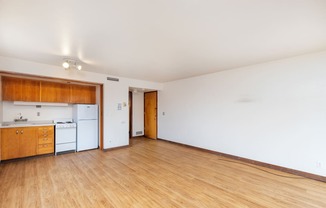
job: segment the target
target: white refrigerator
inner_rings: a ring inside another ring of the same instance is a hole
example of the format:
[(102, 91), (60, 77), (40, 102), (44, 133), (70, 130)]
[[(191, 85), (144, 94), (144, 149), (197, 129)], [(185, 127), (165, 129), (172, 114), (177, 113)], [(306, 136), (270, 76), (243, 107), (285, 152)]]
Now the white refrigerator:
[(98, 106), (96, 105), (78, 104), (73, 106), (73, 116), (74, 122), (78, 123), (77, 124), (77, 151), (81, 151), (85, 150), (94, 149), (98, 148), (99, 144), (98, 127)]

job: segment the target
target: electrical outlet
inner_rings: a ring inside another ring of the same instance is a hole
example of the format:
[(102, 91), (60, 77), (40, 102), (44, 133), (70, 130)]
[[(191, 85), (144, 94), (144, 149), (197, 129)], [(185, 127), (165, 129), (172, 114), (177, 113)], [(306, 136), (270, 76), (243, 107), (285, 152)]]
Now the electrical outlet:
[(322, 166), (322, 162), (321, 161), (317, 161), (316, 163), (316, 167), (319, 168), (323, 167)]
[(40, 112), (37, 112), (37, 116), (40, 116)]

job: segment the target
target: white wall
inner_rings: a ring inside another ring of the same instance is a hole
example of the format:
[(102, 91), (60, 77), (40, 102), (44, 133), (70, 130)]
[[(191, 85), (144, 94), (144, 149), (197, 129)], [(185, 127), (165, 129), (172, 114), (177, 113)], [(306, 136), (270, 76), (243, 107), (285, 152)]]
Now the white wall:
[[(144, 92), (140, 92), (134, 93), (133, 91), (132, 102), (132, 107), (133, 105), (132, 114), (132, 124), (133, 122), (132, 131), (132, 136), (140, 136), (144, 135)], [(137, 135), (136, 132), (138, 131), (142, 131), (142, 134)]]
[(163, 85), (159, 83), (130, 79), (121, 77), (119, 82), (106, 81), (106, 77), (111, 75), (108, 75), (88, 72), (83, 70), (81, 71), (66, 71), (60, 66), (54, 66), (4, 57), (0, 57), (0, 71), (18, 73), (32, 75), (65, 79), (98, 83), (103, 84), (104, 95), (103, 96), (104, 108), (103, 112), (104, 148), (110, 148), (127, 145), (129, 144), (128, 125), (129, 115), (129, 111), (128, 107), (123, 107), (122, 110), (117, 110), (117, 103), (128, 103), (128, 95), (129, 87), (136, 87), (141, 88), (161, 90)]
[[(326, 176), (326, 52), (323, 52), (246, 67), (167, 83), (164, 86), (164, 90), (159, 93), (159, 138), (195, 146), (281, 166), (320, 175)], [(317, 162), (321, 162), (321, 167), (317, 167)]]
[[(19, 113), (24, 117), (22, 118), (26, 118), (30, 121), (44, 121), (57, 119), (62, 118), (72, 118), (72, 105), (64, 106), (41, 106), (41, 108), (36, 108), (36, 106), (14, 105), (14, 103), (12, 102), (4, 101), (3, 104), (3, 121), (6, 122), (12, 121), (17, 118)], [(37, 112), (39, 112), (41, 116), (37, 116)]]

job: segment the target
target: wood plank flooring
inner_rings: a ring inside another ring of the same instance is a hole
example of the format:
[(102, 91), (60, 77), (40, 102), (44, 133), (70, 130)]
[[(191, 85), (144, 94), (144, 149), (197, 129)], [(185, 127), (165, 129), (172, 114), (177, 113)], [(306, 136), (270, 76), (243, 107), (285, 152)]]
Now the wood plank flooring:
[(262, 167), (257, 168), (244, 165), (223, 157), (163, 141), (149, 140), (142, 138), (131, 139), (131, 147), (104, 152), (97, 150), (54, 156), (32, 158), (16, 161), (1, 163), (0, 168), (0, 208), (19, 207), (124, 207), (258, 207), (275, 207), (279, 208), (286, 207), (326, 207), (326, 183), (305, 179), (292, 175)]

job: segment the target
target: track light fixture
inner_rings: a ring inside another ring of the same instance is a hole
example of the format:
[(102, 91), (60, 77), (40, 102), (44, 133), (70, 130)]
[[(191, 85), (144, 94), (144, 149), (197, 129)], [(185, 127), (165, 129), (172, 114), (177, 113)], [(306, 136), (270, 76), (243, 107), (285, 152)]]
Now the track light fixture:
[(69, 58), (64, 58), (63, 61), (62, 65), (64, 69), (68, 70), (71, 69), (81, 70), (82, 68), (82, 67), (78, 62), (77, 60)]

